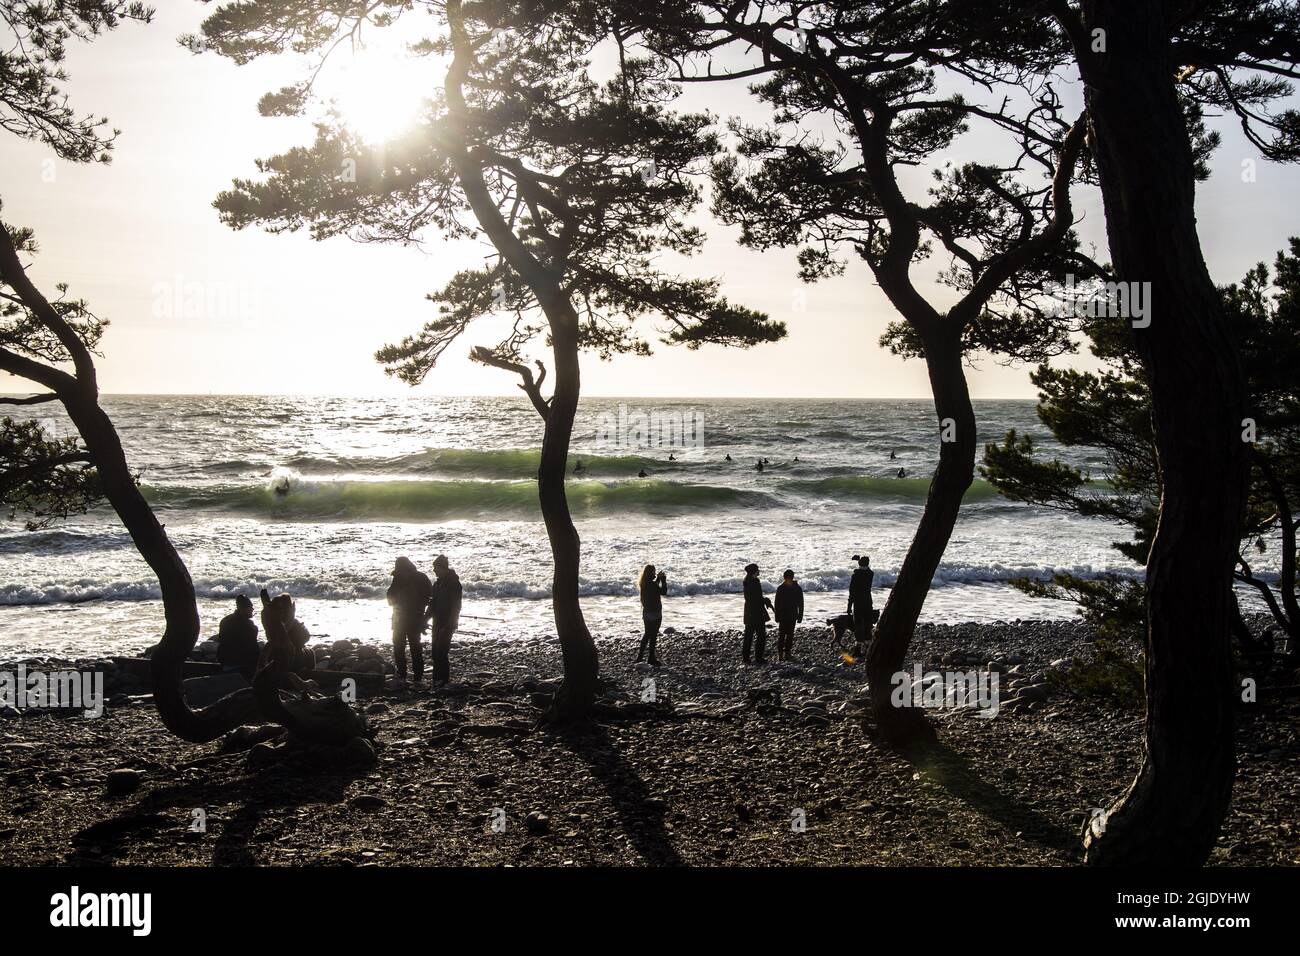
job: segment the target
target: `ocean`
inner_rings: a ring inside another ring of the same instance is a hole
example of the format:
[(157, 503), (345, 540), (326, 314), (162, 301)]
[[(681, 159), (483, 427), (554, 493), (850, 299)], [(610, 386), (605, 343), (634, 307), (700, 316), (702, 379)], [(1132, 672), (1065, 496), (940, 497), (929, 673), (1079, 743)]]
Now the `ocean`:
[[(543, 425), (524, 398), (111, 396), (104, 399), (143, 486), (196, 580), (205, 636), (212, 635), (236, 591), (288, 590), (299, 602), (299, 616), (317, 638), (387, 640), (389, 616), (384, 594), (394, 557), (405, 554), (427, 571), (434, 555), (446, 552), (466, 586), (465, 637), (550, 634), (550, 555), (536, 502), (535, 474)], [(612, 399), (583, 400), (575, 433), (568, 498), (583, 542), (582, 592), (588, 622), (596, 634), (636, 634), (640, 615), (633, 581), (641, 565), (652, 561), (669, 575), (665, 627), (740, 626), (740, 569), (755, 560), (769, 589), (792, 567), (806, 592), (807, 619), (842, 612), (853, 554), (869, 553), (876, 571), (877, 605), (882, 607), (919, 517), (937, 455), (933, 407), (928, 401)], [(137, 650), (158, 639), (162, 615), (156, 583), (111, 510), (104, 508), (36, 533), (15, 522), (0, 525), (0, 652), (7, 656), (103, 654)], [(1085, 575), (1141, 572), (1108, 545), (1125, 534), (1117, 526), (1006, 500), (977, 478), (928, 597), (922, 621), (977, 621), (1070, 618), (1074, 604), (1027, 597), (1006, 583), (1017, 576), (1046, 577), (1059, 568)], [(1054, 444), (1029, 401), (977, 401), (981, 443), (999, 440), (1010, 427), (1035, 437), (1044, 452), (1104, 475), (1103, 461)], [(59, 433), (72, 431), (65, 419), (45, 419)]]

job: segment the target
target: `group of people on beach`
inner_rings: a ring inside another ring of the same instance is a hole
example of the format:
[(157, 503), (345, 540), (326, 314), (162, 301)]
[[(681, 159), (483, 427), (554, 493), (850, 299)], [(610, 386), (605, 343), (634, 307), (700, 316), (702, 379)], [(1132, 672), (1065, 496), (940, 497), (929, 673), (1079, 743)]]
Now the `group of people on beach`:
[[(422, 635), (431, 628), (432, 683), (450, 680), (450, 645), (459, 625), (463, 599), (463, 585), (445, 555), (439, 554), (432, 563), (433, 582), (407, 557), (396, 558), (386, 598), (392, 609), (392, 639), (396, 686), (407, 685), (409, 648), (412, 680), (420, 684), (424, 673)], [(235, 596), (235, 611), (221, 619), (217, 638), (218, 660), (225, 671), (240, 673), (250, 681), (270, 653), (279, 653), (286, 661), (288, 671), (305, 679), (314, 668), (314, 656), (307, 647), (311, 635), (297, 618), (294, 602), (287, 593), (271, 599), (263, 589), (263, 621), (273, 620), (285, 649), (259, 644), (253, 603), (245, 594)], [(765, 596), (756, 562), (745, 566), (742, 584), (744, 630), (741, 651), (744, 664), (765, 664), (769, 621), (775, 616), (777, 627), (777, 661), (792, 660), (796, 626), (804, 621), (804, 595), (792, 569), (785, 570), (772, 598)], [(663, 599), (669, 592), (666, 573), (647, 563), (637, 578), (644, 630), (635, 660), (658, 668), (657, 643), (663, 621)], [(867, 645), (875, 619), (872, 598), (873, 573), (868, 556), (853, 555), (856, 567), (850, 579), (847, 611), (859, 649)]]
[[(803, 590), (796, 580), (793, 569), (785, 570), (772, 598), (764, 594), (758, 564), (752, 563), (745, 566), (742, 586), (744, 627), (741, 651), (743, 664), (766, 663), (767, 624), (774, 617), (777, 624), (777, 661), (792, 660), (795, 629), (803, 620), (805, 611)], [(645, 661), (652, 667), (660, 666), (656, 651), (663, 618), (663, 597), (668, 595), (667, 573), (657, 570), (655, 564), (646, 564), (637, 579), (644, 629), (635, 663)], [(864, 648), (869, 641), (876, 618), (873, 607), (872, 592), (874, 576), (868, 556), (854, 555), (855, 569), (850, 579), (847, 614), (851, 620), (857, 648)]]
[[(463, 597), (461, 581), (445, 555), (439, 555), (431, 562), (435, 578), (433, 582), (406, 557), (396, 558), (386, 598), (392, 609), (392, 635), (396, 685), (405, 686), (408, 676), (407, 651), (409, 646), (414, 681), (419, 684), (425, 671), (421, 637), (431, 627), (432, 682), (450, 680), (450, 648), (453, 636), (458, 629)], [(235, 597), (235, 610), (220, 621), (217, 639), (218, 662), (225, 672), (239, 673), (250, 682), (271, 653), (284, 657), (288, 672), (306, 679), (315, 668), (315, 655), (306, 647), (311, 637), (305, 626), (296, 619), (296, 606), (288, 593), (271, 599), (263, 589), (263, 623), (274, 622), (285, 648), (276, 648), (268, 627), (268, 642), (259, 644), (252, 600), (242, 593)]]
[(308, 676), (315, 666), (314, 654), (306, 647), (311, 638), (309, 631), (296, 617), (296, 605), (289, 593), (283, 593), (272, 599), (265, 589), (261, 589), (262, 619), (267, 631), (267, 642), (258, 642), (259, 628), (254, 622), (255, 609), (251, 599), (242, 593), (235, 596), (235, 610), (221, 620), (217, 637), (218, 661), (225, 672), (238, 673), (251, 682), (256, 673), (272, 658), (284, 662), (286, 673), (302, 677)]

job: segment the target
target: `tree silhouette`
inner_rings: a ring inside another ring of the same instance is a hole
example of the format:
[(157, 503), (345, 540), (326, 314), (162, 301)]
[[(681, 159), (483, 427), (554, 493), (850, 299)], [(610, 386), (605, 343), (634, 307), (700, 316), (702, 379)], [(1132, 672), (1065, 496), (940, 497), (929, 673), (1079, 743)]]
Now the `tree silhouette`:
[[(715, 280), (682, 278), (662, 270), (657, 261), (666, 254), (688, 255), (700, 247), (701, 233), (686, 220), (700, 193), (693, 180), (719, 148), (707, 115), (672, 112), (675, 90), (657, 59), (630, 45), (631, 36), (598, 10), (579, 5), (514, 2), (375, 3), (363, 10), (267, 1), (223, 6), (202, 25), (205, 45), (240, 62), (290, 48), (317, 52), (323, 60), (344, 41), (420, 14), (423, 37), (409, 52), (430, 58), (430, 101), (416, 127), (387, 143), (366, 143), (336, 114), (317, 123), (314, 143), (259, 163), (262, 181), (240, 180), (216, 201), (224, 221), (237, 229), (256, 222), (274, 230), (309, 228), (316, 239), (344, 233), (360, 240), (409, 243), (431, 232), (445, 238), (485, 238), (494, 252), (487, 266), (460, 271), (431, 296), (440, 312), (418, 332), (376, 354), (389, 372), (412, 384), (422, 381), (475, 320), (496, 310), (514, 319), (503, 340), (471, 349), (474, 361), (513, 373), (545, 426), (537, 481), (539, 501), (553, 556), (552, 599), (565, 676), (550, 713), (557, 721), (582, 718), (594, 699), (598, 669), (596, 648), (583, 617), (578, 594), (580, 542), (565, 496), (565, 468), (580, 391), (580, 352), (650, 354), (650, 341), (633, 323), (657, 318), (659, 341), (695, 348), (708, 344), (745, 346), (781, 338), (785, 326), (722, 298)], [(266, 110), (300, 112), (309, 106), (311, 79), (264, 100)], [(597, 81), (590, 58), (602, 42), (618, 52), (611, 78)], [(538, 343), (549, 346), (550, 365), (528, 353)], [(338, 173), (355, 162), (355, 181)]]
[[(971, 23), (952, 16), (946, 5), (869, 2), (829, 4), (723, 3), (666, 4), (641, 11), (629, 3), (624, 13), (648, 31), (650, 44), (674, 62), (681, 82), (714, 82), (759, 77), (754, 90), (774, 110), (771, 127), (733, 126), (738, 154), (715, 163), (715, 213), (741, 228), (741, 243), (758, 248), (799, 245), (800, 278), (809, 281), (843, 272), (842, 251), (861, 258), (904, 321), (892, 324), (882, 342), (898, 353), (925, 359), (935, 404), (940, 457), (917, 530), (878, 623), (866, 660), (877, 730), (887, 739), (905, 743), (933, 732), (918, 709), (891, 707), (892, 677), (900, 671), (934, 573), (943, 555), (974, 472), (977, 426), (962, 361), (976, 351), (1032, 360), (1069, 351), (1071, 325), (1052, 314), (1053, 290), (1070, 271), (1094, 277), (1101, 269), (1077, 248), (1069, 190), (1083, 150), (1084, 123), (1063, 117), (1063, 106), (1050, 81), (1023, 70), (1002, 70), (997, 81), (1018, 86), (1021, 95), (988, 105), (961, 95), (940, 93), (939, 67), (910, 52), (913, 46), (940, 45), (975, 31)], [(1013, 159), (941, 167), (925, 202), (908, 195), (902, 170), (934, 161), (973, 124), (1002, 132)], [(951, 260), (942, 280), (957, 294), (951, 306), (921, 290), (914, 267), (938, 250)], [(808, 133), (809, 121), (822, 117), (831, 119), (838, 139), (828, 142)]]
[[(1011, 431), (1001, 443), (987, 444), (981, 471), (1007, 497), (1075, 514), (1112, 520), (1131, 529), (1132, 539), (1112, 543), (1119, 552), (1136, 563), (1145, 564), (1157, 529), (1160, 501), (1158, 452), (1152, 427), (1149, 385), (1131, 336), (1110, 322), (1093, 322), (1087, 326), (1093, 354), (1106, 364), (1096, 373), (1040, 366), (1032, 377), (1039, 390), (1038, 416), (1062, 445), (1092, 448), (1102, 453), (1108, 465), (1103, 485), (1079, 468), (1039, 457), (1032, 441)], [(1250, 491), (1234, 577), (1258, 592), (1273, 619), (1275, 630), (1288, 639), (1288, 658), (1300, 660), (1300, 623), (1296, 594), (1296, 516), (1300, 493), (1300, 304), (1300, 240), (1292, 239), (1289, 250), (1278, 252), (1272, 272), (1261, 262), (1238, 283), (1221, 290), (1235, 338), (1242, 355), (1252, 442)], [(1141, 637), (1146, 631), (1145, 585), (1120, 578), (1084, 578), (1060, 571), (1048, 582), (1023, 582), (1029, 593), (1078, 599), (1085, 618), (1107, 636)], [(1251, 569), (1255, 553), (1266, 553), (1277, 536), (1279, 575), (1274, 585)], [(1232, 631), (1248, 654), (1269, 653), (1252, 637), (1234, 603)]]
[[(115, 510), (139, 552), (159, 580), (166, 626), (152, 654), (153, 696), (161, 721), (172, 733), (192, 742), (207, 742), (242, 724), (265, 719), (250, 688), (198, 709), (190, 709), (182, 690), (182, 667), (200, 632), (195, 590), (188, 569), (138, 487), (113, 422), (100, 404), (94, 353), (107, 325), (83, 300), (68, 299), (61, 284), (58, 299), (48, 299), (29, 278), (26, 266), (38, 249), (31, 230), (0, 224), (0, 370), (30, 381), (44, 390), (30, 397), (5, 403), (32, 405), (58, 401), (76, 428), (80, 439), (52, 439), (35, 423), (0, 423), (0, 489), (7, 505), (35, 512), (35, 523), (89, 506), (101, 494)], [(75, 4), (0, 3), (0, 15), (18, 40), (0, 64), (0, 124), (11, 133), (46, 144), (58, 158), (72, 162), (108, 162), (114, 133), (104, 132), (104, 120), (77, 115), (56, 85), (65, 78), (60, 65), (68, 38), (89, 39), (127, 19), (149, 21), (150, 11), (138, 4), (89, 1)], [(316, 701), (289, 704), (301, 724), (315, 729)]]

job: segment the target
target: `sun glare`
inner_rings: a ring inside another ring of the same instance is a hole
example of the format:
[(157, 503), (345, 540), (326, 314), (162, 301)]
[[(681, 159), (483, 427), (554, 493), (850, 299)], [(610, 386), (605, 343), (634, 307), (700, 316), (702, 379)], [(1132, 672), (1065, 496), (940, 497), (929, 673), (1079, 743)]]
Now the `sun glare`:
[(427, 60), (412, 59), (400, 51), (392, 52), (364, 48), (358, 50), (334, 74), (326, 95), (347, 127), (369, 142), (383, 142), (401, 134), (416, 122), (429, 95), (429, 85), (432, 79)]

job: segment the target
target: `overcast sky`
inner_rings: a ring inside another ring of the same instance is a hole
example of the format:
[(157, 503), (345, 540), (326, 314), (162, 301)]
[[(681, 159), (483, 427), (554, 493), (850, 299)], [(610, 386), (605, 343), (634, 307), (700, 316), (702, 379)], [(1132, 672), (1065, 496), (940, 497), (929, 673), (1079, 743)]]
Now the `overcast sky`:
[[(78, 110), (106, 114), (121, 131), (111, 165), (82, 167), (55, 161), (40, 144), (0, 137), (0, 189), (6, 222), (34, 227), (42, 249), (31, 275), (50, 295), (61, 280), (112, 322), (99, 366), (104, 392), (205, 393), (402, 393), (410, 388), (385, 377), (372, 355), (376, 348), (418, 329), (433, 313), (424, 296), (457, 269), (479, 261), (491, 251), (478, 244), (447, 244), (431, 234), (420, 249), (358, 244), (342, 238), (316, 243), (303, 234), (271, 236), (253, 228), (237, 233), (220, 224), (210, 202), (235, 177), (253, 174), (253, 161), (310, 139), (304, 120), (261, 119), (254, 108), (259, 95), (300, 77), (295, 63), (272, 58), (243, 68), (210, 54), (195, 57), (176, 43), (178, 35), (194, 29), (211, 6), (172, 0), (147, 27), (129, 23), (108, 36), (69, 49), (67, 90)], [(721, 277), (728, 297), (789, 322), (788, 340), (748, 350), (658, 348), (654, 358), (584, 359), (584, 391), (587, 395), (833, 397), (929, 397), (923, 364), (895, 359), (876, 344), (893, 311), (859, 263), (841, 278), (805, 287), (795, 279), (794, 252), (756, 253), (737, 247), (733, 231), (716, 225), (689, 270)], [(1263, 163), (1232, 124), (1221, 123), (1225, 143), (1214, 156), (1214, 175), (1197, 196), (1201, 237), (1213, 276), (1221, 283), (1238, 279), (1254, 262), (1270, 259), (1300, 227), (1300, 170)], [(515, 392), (510, 376), (466, 361), (470, 343), (493, 341), (487, 328), (451, 351), (419, 392), (430, 394), (502, 394)], [(758, 120), (764, 115), (740, 84), (693, 86), (680, 105)], [(1034, 397), (1026, 370), (985, 362), (969, 375), (976, 398)], [(1076, 189), (1081, 234), (1106, 257), (1098, 195)], [(340, 75), (334, 82), (354, 86), (350, 108), (364, 114), (369, 84)], [(1255, 182), (1243, 182), (1242, 163), (1256, 158)], [(0, 391), (24, 391), (24, 383), (0, 377)], [(950, 295), (928, 282), (923, 288), (945, 303)], [(375, 100), (378, 122), (393, 107)]]

